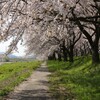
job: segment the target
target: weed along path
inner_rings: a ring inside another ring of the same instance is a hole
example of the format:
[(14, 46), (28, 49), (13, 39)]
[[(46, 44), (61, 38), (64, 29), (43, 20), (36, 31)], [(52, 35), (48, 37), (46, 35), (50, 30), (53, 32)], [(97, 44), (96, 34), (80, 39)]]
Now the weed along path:
[(41, 68), (39, 68), (35, 71), (33, 73), (30, 78), (29, 78), (18, 86), (18, 87), (15, 88), (14, 92), (12, 92), (4, 99), (7, 100), (53, 100), (55, 99), (51, 98), (51, 92), (50, 94), (49, 89), (48, 76), (52, 73), (48, 72), (48, 70), (46, 64), (47, 63), (43, 63), (40, 67)]

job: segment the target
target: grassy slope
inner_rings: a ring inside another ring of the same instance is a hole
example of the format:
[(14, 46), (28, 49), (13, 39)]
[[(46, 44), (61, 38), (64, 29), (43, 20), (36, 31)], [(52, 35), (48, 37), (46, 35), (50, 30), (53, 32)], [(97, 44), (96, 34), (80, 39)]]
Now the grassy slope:
[(34, 62), (18, 62), (6, 64), (1, 65), (0, 68), (0, 98), (5, 95), (8, 94), (9, 91), (13, 90), (15, 86), (19, 84), (19, 83), (23, 81), (28, 77), (29, 77), (33, 70), (37, 68), (40, 64), (40, 62), (36, 61), (32, 61)]
[(56, 96), (60, 99), (57, 100), (72, 100), (74, 98), (77, 100), (100, 100), (100, 64), (98, 65), (91, 65), (91, 60), (88, 58), (80, 58), (76, 60), (75, 61), (73, 64), (69, 63), (54, 61), (48, 61), (48, 66), (50, 71), (52, 71), (52, 74), (50, 79), (51, 85), (51, 90), (54, 94)]

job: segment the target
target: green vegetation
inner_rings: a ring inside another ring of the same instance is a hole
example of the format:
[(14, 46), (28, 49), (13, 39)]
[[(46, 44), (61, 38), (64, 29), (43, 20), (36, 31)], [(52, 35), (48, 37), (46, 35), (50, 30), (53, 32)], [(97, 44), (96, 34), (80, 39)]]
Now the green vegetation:
[(58, 97), (58, 99), (56, 100), (100, 100), (100, 64), (98, 65), (92, 65), (91, 62), (90, 58), (82, 57), (84, 58), (77, 58), (74, 63), (65, 62), (53, 61), (48, 61), (48, 65), (49, 69), (52, 73), (50, 80), (51, 84), (51, 91), (52, 91), (54, 96)]
[(39, 66), (41, 62), (37, 61), (32, 61), (34, 62), (18, 62), (6, 64), (1, 65), (0, 68), (0, 98), (5, 95), (9, 93), (10, 91), (14, 89), (14, 87), (23, 81), (28, 77), (31, 75), (32, 71), (38, 67)]

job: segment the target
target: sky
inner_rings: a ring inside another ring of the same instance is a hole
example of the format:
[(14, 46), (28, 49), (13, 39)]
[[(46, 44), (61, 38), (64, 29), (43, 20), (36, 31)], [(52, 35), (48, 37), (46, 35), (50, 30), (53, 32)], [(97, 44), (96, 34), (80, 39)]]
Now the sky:
[[(19, 42), (17, 46), (18, 46), (18, 52), (15, 51), (11, 54), (14, 54), (16, 56), (24, 56), (25, 54), (24, 50), (25, 52), (25, 47), (20, 44)], [(8, 42), (1, 42), (0, 45), (0, 52), (6, 52), (11, 41), (6, 41)]]

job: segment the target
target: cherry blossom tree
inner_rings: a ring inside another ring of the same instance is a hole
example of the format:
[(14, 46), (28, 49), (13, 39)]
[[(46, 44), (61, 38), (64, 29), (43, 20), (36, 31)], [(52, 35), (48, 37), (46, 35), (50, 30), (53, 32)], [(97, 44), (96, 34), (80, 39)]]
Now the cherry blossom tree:
[(22, 37), (24, 37), (26, 48), (27, 46), (27, 54), (31, 54), (34, 52), (38, 55), (44, 55), (44, 57), (46, 57), (53, 53), (57, 48), (59, 52), (63, 53), (63, 56), (65, 60), (68, 53), (69, 57), (70, 57), (70, 61), (73, 61), (74, 49), (76, 45), (80, 38), (82, 39), (81, 36), (86, 40), (87, 39), (89, 43), (92, 50), (92, 59), (93, 63), (98, 62), (99, 62), (99, 45), (100, 33), (99, 35), (100, 29), (100, 4), (99, 0), (90, 0), (92, 1), (86, 0), (8, 0), (4, 0), (0, 1), (0, 40), (8, 40), (12, 37), (12, 42), (9, 49), (6, 53), (9, 53), (16, 48), (17, 43), (21, 40), (23, 40)]

